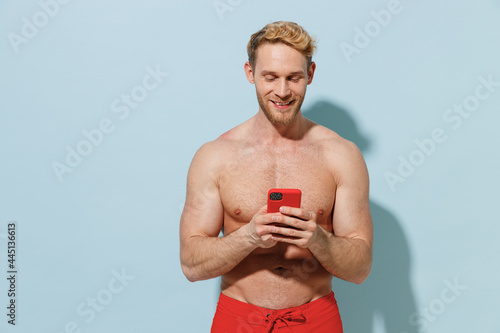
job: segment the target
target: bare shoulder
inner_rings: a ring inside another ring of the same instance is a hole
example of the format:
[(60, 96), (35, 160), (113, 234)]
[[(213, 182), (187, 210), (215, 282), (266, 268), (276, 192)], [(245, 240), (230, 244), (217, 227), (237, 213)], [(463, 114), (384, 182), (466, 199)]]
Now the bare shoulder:
[(365, 161), (358, 147), (352, 142), (342, 137), (335, 132), (319, 124), (314, 124), (311, 129), (311, 137), (318, 145), (322, 151), (324, 156), (332, 167), (337, 180), (340, 184), (342, 179), (354, 174), (359, 176), (367, 173)]
[(322, 148), (326, 154), (341, 155), (336, 157), (353, 158), (361, 154), (357, 146), (352, 142), (342, 137), (334, 131), (327, 128), (321, 125), (314, 123), (311, 128), (311, 132), (310, 136), (312, 140)]
[(243, 124), (242, 124), (224, 133), (214, 140), (206, 143), (201, 146), (196, 153), (193, 159), (192, 165), (203, 167), (204, 170), (216, 173), (220, 168), (238, 149), (243, 137)]
[(247, 126), (245, 122), (233, 128), (222, 134), (216, 139), (204, 145), (204, 148), (209, 151), (216, 155), (225, 154), (227, 155), (232, 153), (239, 148), (245, 137), (246, 129)]

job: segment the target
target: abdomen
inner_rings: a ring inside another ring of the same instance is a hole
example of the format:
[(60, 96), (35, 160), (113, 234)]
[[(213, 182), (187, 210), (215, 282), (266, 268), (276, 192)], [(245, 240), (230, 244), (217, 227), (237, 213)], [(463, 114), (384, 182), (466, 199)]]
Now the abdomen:
[(280, 244), (270, 249), (258, 249), (253, 252), (231, 271), (222, 277), (222, 291), (228, 296), (244, 302), (267, 308), (277, 309), (298, 306), (323, 296), (331, 290), (331, 281), (332, 277), (319, 263), (312, 255), (309, 250), (286, 244)]

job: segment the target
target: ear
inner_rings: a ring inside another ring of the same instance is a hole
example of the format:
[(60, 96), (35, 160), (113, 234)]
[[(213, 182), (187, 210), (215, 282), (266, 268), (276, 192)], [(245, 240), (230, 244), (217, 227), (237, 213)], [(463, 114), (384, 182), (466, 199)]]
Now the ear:
[(255, 83), (254, 78), (254, 73), (252, 68), (249, 62), (247, 61), (244, 66), (245, 73), (248, 81), (252, 84), (254, 84)]
[(311, 84), (314, 76), (314, 71), (315, 73), (316, 66), (315, 62), (312, 62), (308, 72), (308, 81), (307, 83), (308, 85)]

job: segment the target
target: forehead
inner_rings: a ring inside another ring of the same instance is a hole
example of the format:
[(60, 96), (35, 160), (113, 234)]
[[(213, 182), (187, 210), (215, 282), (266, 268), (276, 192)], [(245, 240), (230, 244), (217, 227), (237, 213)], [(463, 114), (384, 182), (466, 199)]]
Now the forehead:
[(305, 56), (290, 46), (282, 43), (270, 44), (272, 43), (265, 43), (257, 48), (256, 53), (256, 60), (255, 69), (257, 73), (264, 71), (271, 71), (279, 73), (287, 73), (301, 71), (306, 72), (307, 64), (307, 60)]

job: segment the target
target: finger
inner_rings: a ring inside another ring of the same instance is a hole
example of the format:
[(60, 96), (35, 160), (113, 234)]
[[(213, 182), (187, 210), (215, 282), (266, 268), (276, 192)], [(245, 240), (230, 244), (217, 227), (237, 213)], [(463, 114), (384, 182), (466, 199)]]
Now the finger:
[(273, 236), (281, 237), (282, 236), (289, 238), (303, 238), (307, 236), (306, 232), (305, 231), (293, 228), (285, 227), (274, 226), (272, 227), (271, 228), (271, 232)]
[(258, 211), (258, 214), (266, 214), (267, 212), (267, 205), (264, 205), (266, 206), (262, 206)]
[(257, 217), (257, 222), (262, 225), (268, 225), (282, 221), (284, 216), (282, 214), (278, 213), (267, 213)]
[(307, 239), (303, 238), (299, 238), (289, 237), (277, 234), (273, 234), (272, 239), (277, 241), (279, 242), (291, 244), (295, 245), (299, 247), (303, 248), (307, 247)]
[(280, 211), (283, 215), (294, 216), (301, 219), (305, 221), (315, 220), (315, 216), (314, 212), (310, 211), (300, 208), (284, 206), (282, 206), (281, 208), (280, 206)]
[(265, 224), (258, 226), (256, 229), (257, 235), (262, 239), (264, 239), (264, 237), (269, 237), (275, 234), (277, 235), (279, 234), (283, 235), (290, 234), (285, 230), (287, 229), (291, 229), (287, 227), (281, 227), (276, 225), (270, 224), (272, 225), (263, 225)]
[(280, 226), (280, 225), (284, 225), (289, 227), (298, 229), (302, 230), (306, 230), (308, 226), (307, 222), (294, 216), (280, 215), (278, 216), (273, 216), (272, 220)]

